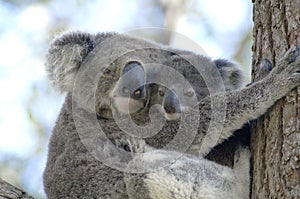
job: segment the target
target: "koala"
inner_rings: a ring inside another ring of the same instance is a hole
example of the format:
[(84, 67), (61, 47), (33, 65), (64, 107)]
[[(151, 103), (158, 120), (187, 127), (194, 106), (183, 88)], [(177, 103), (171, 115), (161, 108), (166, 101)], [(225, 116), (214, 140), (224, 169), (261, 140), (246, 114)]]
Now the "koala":
[[(152, 100), (151, 104), (159, 104), (158, 109), (168, 121), (178, 120), (180, 118), (182, 110), (184, 112), (192, 109), (193, 107), (192, 101), (194, 101), (193, 98), (197, 97), (197, 101), (201, 100), (210, 94), (209, 89), (205, 82), (197, 70), (193, 67), (189, 67), (188, 63), (184, 63), (189, 58), (184, 55), (178, 55), (178, 54), (171, 57), (169, 62), (175, 70), (180, 72), (185, 77), (188, 79), (190, 84), (185, 84), (178, 82), (173, 83), (169, 88), (162, 85), (158, 85), (158, 91)], [(249, 123), (246, 123), (242, 128), (234, 132), (234, 136), (215, 147), (206, 156), (206, 158), (214, 161), (220, 164), (232, 167), (234, 162), (234, 157), (235, 151), (239, 146), (248, 147), (250, 146), (250, 132)], [(216, 72), (211, 74), (211, 76), (217, 72), (219, 72), (214, 76), (221, 76), (222, 81), (223, 91), (228, 91), (240, 88), (243, 86), (243, 75), (237, 64), (224, 59), (213, 60), (217, 70)], [(265, 64), (262, 67), (261, 71), (264, 72), (264, 66), (271, 67)]]
[[(250, 154), (248, 149), (239, 146), (235, 151), (233, 167), (225, 166), (205, 158), (212, 150), (234, 135), (236, 131), (249, 121), (257, 118), (266, 112), (274, 103), (300, 84), (299, 62), (300, 47), (290, 50), (278, 65), (263, 79), (244, 88), (240, 88), (240, 71), (230, 62), (223, 60), (212, 60), (205, 56), (172, 48), (138, 38), (116, 33), (104, 33), (92, 34), (80, 32), (70, 32), (57, 37), (51, 42), (47, 55), (46, 65), (50, 80), (59, 91), (68, 93), (52, 133), (49, 144), (47, 164), (44, 173), (44, 188), (48, 198), (219, 198), (249, 198), (249, 180)], [(176, 70), (181, 74), (175, 76)]]
[[(170, 59), (169, 63), (165, 63), (189, 80), (188, 84), (178, 81), (179, 82), (174, 82), (168, 87), (162, 85), (158, 85), (158, 91), (155, 96), (152, 100), (152, 104), (160, 104), (160, 110), (162, 114), (164, 114), (165, 118), (170, 121), (179, 119), (182, 111), (186, 111), (192, 109), (194, 103), (206, 97), (210, 94), (209, 89), (205, 82), (199, 73), (194, 67), (190, 67), (190, 65), (186, 60), (193, 58), (185, 55), (173, 55)], [(215, 76), (220, 76), (222, 81), (223, 91), (227, 91), (237, 89), (241, 87), (243, 83), (243, 75), (237, 64), (228, 61), (223, 59), (218, 59), (213, 61), (217, 69), (218, 74)], [(160, 74), (156, 74), (156, 78), (166, 78), (164, 77), (160, 77)], [(197, 99), (193, 101), (193, 97), (197, 97)]]

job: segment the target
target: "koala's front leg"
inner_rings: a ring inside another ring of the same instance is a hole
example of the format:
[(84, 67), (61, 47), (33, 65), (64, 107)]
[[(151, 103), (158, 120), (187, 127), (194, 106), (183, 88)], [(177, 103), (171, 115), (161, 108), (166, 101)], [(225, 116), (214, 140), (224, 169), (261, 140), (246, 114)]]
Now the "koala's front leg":
[(200, 124), (206, 121), (201, 121), (201, 118), (210, 118), (212, 113), (211, 104), (210, 102), (214, 100), (224, 101), (223, 106), (215, 107), (214, 111), (226, 111), (221, 121), (223, 125), (221, 125), (215, 128), (210, 128), (208, 132), (206, 132), (206, 136), (204, 140), (195, 140), (191, 148), (198, 148), (201, 144), (200, 154), (205, 155), (215, 146), (231, 136), (233, 132), (241, 127), (250, 120), (256, 119), (263, 114), (278, 100), (283, 97), (294, 88), (300, 85), (300, 47), (298, 47), (288, 51), (284, 57), (268, 76), (259, 81), (254, 83), (247, 87), (239, 90), (235, 90), (210, 96), (201, 101), (199, 105), (201, 112)]
[[(128, 195), (130, 199), (157, 199), (161, 198), (166, 199), (187, 199), (185, 198), (196, 199), (200, 198), (215, 199), (221, 198), (228, 199), (232, 199), (249, 198), (249, 166), (250, 152), (246, 149), (241, 149), (239, 152), (233, 169), (215, 163), (206, 159), (190, 155), (181, 154), (176, 152), (159, 150), (142, 155), (133, 160), (131, 166), (146, 167), (153, 170), (147, 173), (137, 174), (127, 173), (124, 178), (126, 185)], [(169, 161), (173, 159), (173, 163)]]

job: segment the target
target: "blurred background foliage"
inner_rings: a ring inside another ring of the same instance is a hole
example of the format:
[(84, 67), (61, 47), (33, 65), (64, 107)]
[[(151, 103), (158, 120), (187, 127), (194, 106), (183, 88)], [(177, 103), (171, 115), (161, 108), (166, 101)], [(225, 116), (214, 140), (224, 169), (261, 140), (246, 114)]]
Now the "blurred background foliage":
[[(45, 55), (49, 43), (54, 36), (68, 30), (81, 30), (93, 33), (100, 31), (110, 31), (125, 32), (136, 28), (151, 27), (156, 27), (172, 29), (182, 34), (196, 42), (213, 58), (225, 58), (234, 60), (240, 63), (246, 74), (247, 82), (250, 78), (251, 48), (252, 37), (251, 2), (243, 0), (229, 0), (225, 1), (215, 0), (114, 0), (107, 1), (103, 0), (67, 0), (63, 1), (57, 0), (0, 0), (0, 88), (2, 92), (0, 99), (0, 177), (9, 182), (24, 189), (30, 194), (37, 198), (45, 198), (42, 185), (42, 173), (46, 163), (47, 145), (51, 132), (63, 100), (64, 95), (53, 90), (47, 80), (44, 68)], [(162, 40), (161, 35), (154, 35), (155, 39), (170, 45), (172, 34)]]

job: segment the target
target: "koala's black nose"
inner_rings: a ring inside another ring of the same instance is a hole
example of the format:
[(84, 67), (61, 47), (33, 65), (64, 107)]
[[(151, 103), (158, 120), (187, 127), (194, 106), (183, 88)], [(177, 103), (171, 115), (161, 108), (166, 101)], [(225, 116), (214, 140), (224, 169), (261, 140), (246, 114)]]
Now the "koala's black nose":
[(176, 95), (171, 91), (169, 91), (165, 97), (164, 100), (163, 105), (164, 109), (166, 112), (166, 113), (170, 114), (175, 113), (179, 113), (181, 112), (180, 108), (180, 104), (178, 99)]
[(145, 98), (145, 86), (142, 86), (137, 89), (131, 94), (131, 98), (135, 99), (139, 100), (137, 99), (141, 99)]

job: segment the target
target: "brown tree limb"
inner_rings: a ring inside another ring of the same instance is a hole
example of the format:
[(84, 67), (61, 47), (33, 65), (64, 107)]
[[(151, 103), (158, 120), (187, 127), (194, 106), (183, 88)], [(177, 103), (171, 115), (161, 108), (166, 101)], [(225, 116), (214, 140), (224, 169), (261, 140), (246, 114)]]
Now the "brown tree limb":
[(33, 199), (33, 197), (28, 195), (26, 192), (8, 183), (0, 178), (0, 199)]

